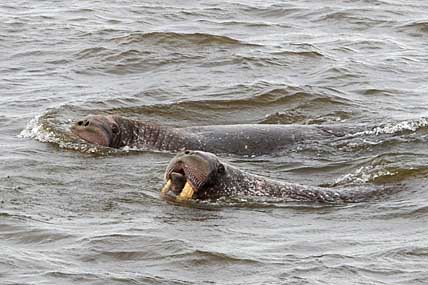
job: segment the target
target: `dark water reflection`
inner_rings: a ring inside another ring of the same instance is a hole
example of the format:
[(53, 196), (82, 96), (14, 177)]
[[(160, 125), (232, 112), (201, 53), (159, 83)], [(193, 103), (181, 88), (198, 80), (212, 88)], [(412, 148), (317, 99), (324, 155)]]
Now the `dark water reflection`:
[[(422, 1), (274, 1), (142, 2), (130, 1), (91, 1), (53, 2), (15, 1), (0, 4), (0, 231), (0, 284), (425, 284), (428, 277), (427, 208), (427, 106), (426, 93), (428, 89), (426, 39), (428, 31), (427, 4)], [(85, 145), (69, 135), (71, 120), (90, 113), (121, 115), (173, 126), (244, 123), (352, 125), (356, 132), (326, 141), (301, 143), (284, 154), (255, 157), (221, 156), (225, 160), (255, 173), (304, 184), (367, 190), (383, 188), (387, 194), (367, 203), (333, 206), (244, 199), (177, 205), (161, 200), (159, 194), (164, 169), (173, 154), (124, 149), (116, 150)]]

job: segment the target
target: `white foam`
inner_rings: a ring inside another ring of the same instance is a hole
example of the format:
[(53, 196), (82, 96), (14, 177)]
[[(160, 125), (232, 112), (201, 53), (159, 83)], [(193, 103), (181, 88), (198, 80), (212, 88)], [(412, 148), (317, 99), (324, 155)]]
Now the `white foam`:
[(371, 130), (356, 133), (351, 136), (369, 135), (392, 134), (398, 133), (404, 131), (417, 131), (419, 128), (428, 127), (428, 119), (426, 118), (420, 118), (422, 119), (415, 120), (403, 121), (398, 123), (390, 124), (383, 126), (376, 127)]
[(143, 148), (139, 148), (136, 146), (131, 146), (133, 147), (127, 146), (125, 146), (120, 149), (125, 152), (140, 151), (144, 151), (144, 149)]
[(364, 184), (372, 181), (379, 177), (390, 176), (396, 174), (388, 170), (384, 169), (379, 165), (370, 165), (366, 166), (363, 166), (357, 169), (354, 173), (350, 173), (338, 178), (334, 183), (334, 185), (340, 185), (353, 183), (354, 184)]
[(64, 141), (64, 139), (60, 137), (53, 131), (48, 128), (43, 128), (42, 120), (45, 114), (40, 114), (31, 119), (25, 128), (21, 132), (18, 136), (20, 138), (29, 138), (34, 139), (41, 142), (45, 142), (57, 144), (60, 148), (67, 149), (71, 149), (81, 151), (88, 153), (95, 153), (100, 151), (97, 147), (89, 145), (82, 143), (71, 142)]
[(35, 139), (42, 142), (53, 142), (58, 143), (58, 139), (52, 131), (48, 131), (44, 130), (41, 123), (40, 122), (40, 118), (44, 115), (42, 114), (41, 114), (30, 120), (25, 129), (24, 128), (18, 136), (20, 138), (30, 138)]

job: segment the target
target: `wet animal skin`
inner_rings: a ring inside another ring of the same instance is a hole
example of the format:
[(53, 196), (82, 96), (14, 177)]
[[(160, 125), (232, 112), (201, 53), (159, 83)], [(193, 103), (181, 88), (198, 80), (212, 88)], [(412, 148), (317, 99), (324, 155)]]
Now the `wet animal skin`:
[(161, 196), (174, 199), (178, 201), (185, 201), (191, 199), (216, 199), (222, 197), (267, 197), (280, 198), (286, 201), (300, 201), (326, 203), (352, 203), (364, 201), (378, 194), (377, 191), (361, 191), (357, 192), (341, 191), (329, 188), (309, 186), (281, 181), (275, 180), (252, 174), (226, 163), (222, 161), (215, 155), (211, 153), (200, 151), (186, 151), (178, 154), (171, 160), (165, 171), (165, 184), (161, 191)]
[(327, 138), (344, 136), (350, 131), (341, 126), (290, 125), (251, 124), (229, 125), (218, 125), (174, 128), (141, 121), (133, 120), (118, 116), (111, 116), (91, 115), (75, 122), (71, 129), (74, 134), (85, 141), (93, 144), (115, 148), (120, 148), (126, 146), (149, 150), (160, 150), (176, 152), (188, 149), (206, 151), (216, 153), (226, 153), (242, 155), (259, 155), (280, 152), (288, 149), (297, 143), (312, 140), (317, 141)]

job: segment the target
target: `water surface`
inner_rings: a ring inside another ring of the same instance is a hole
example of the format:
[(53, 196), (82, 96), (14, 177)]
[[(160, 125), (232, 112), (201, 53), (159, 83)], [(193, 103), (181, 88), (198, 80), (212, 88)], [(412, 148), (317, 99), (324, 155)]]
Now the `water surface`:
[[(0, 5), (0, 223), (0, 284), (425, 284), (428, 277), (427, 207), (428, 117), (428, 56), (426, 49), (428, 31), (427, 4), (423, 1), (202, 1), (48, 1), (11, 1)], [(246, 170), (270, 177), (305, 184), (366, 190), (385, 189), (385, 195), (364, 203), (335, 206), (243, 199), (193, 204), (185, 206), (170, 204), (159, 198), (163, 171), (174, 154), (125, 149), (115, 150), (91, 146), (78, 141), (69, 134), (71, 121), (88, 114), (115, 114), (172, 126), (245, 123), (308, 124), (363, 126), (366, 131), (331, 140), (299, 144), (280, 155), (245, 157), (222, 155), (222, 159)]]

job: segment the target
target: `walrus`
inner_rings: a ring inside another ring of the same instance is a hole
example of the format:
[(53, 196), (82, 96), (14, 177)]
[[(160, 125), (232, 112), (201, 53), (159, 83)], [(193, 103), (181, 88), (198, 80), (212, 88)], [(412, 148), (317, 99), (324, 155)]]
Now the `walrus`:
[(253, 155), (267, 154), (287, 149), (298, 142), (344, 136), (347, 132), (342, 127), (334, 126), (306, 125), (282, 125), (258, 124), (218, 125), (174, 128), (141, 121), (128, 119), (120, 116), (112, 115), (90, 115), (75, 122), (71, 128), (72, 132), (80, 138), (90, 143), (106, 147), (119, 148), (126, 146), (149, 150), (159, 150), (175, 152), (188, 149), (199, 150), (216, 153), (223, 153)]
[(378, 193), (374, 190), (366, 191), (342, 191), (329, 188), (302, 185), (288, 182), (275, 180), (249, 173), (222, 161), (214, 154), (201, 151), (191, 151), (179, 152), (169, 163), (164, 174), (165, 185), (161, 190), (161, 197), (181, 202), (192, 199), (203, 200), (208, 200), (217, 199), (223, 197), (258, 197), (281, 198), (282, 201), (289, 202), (313, 202), (334, 204), (353, 203), (364, 201)]

